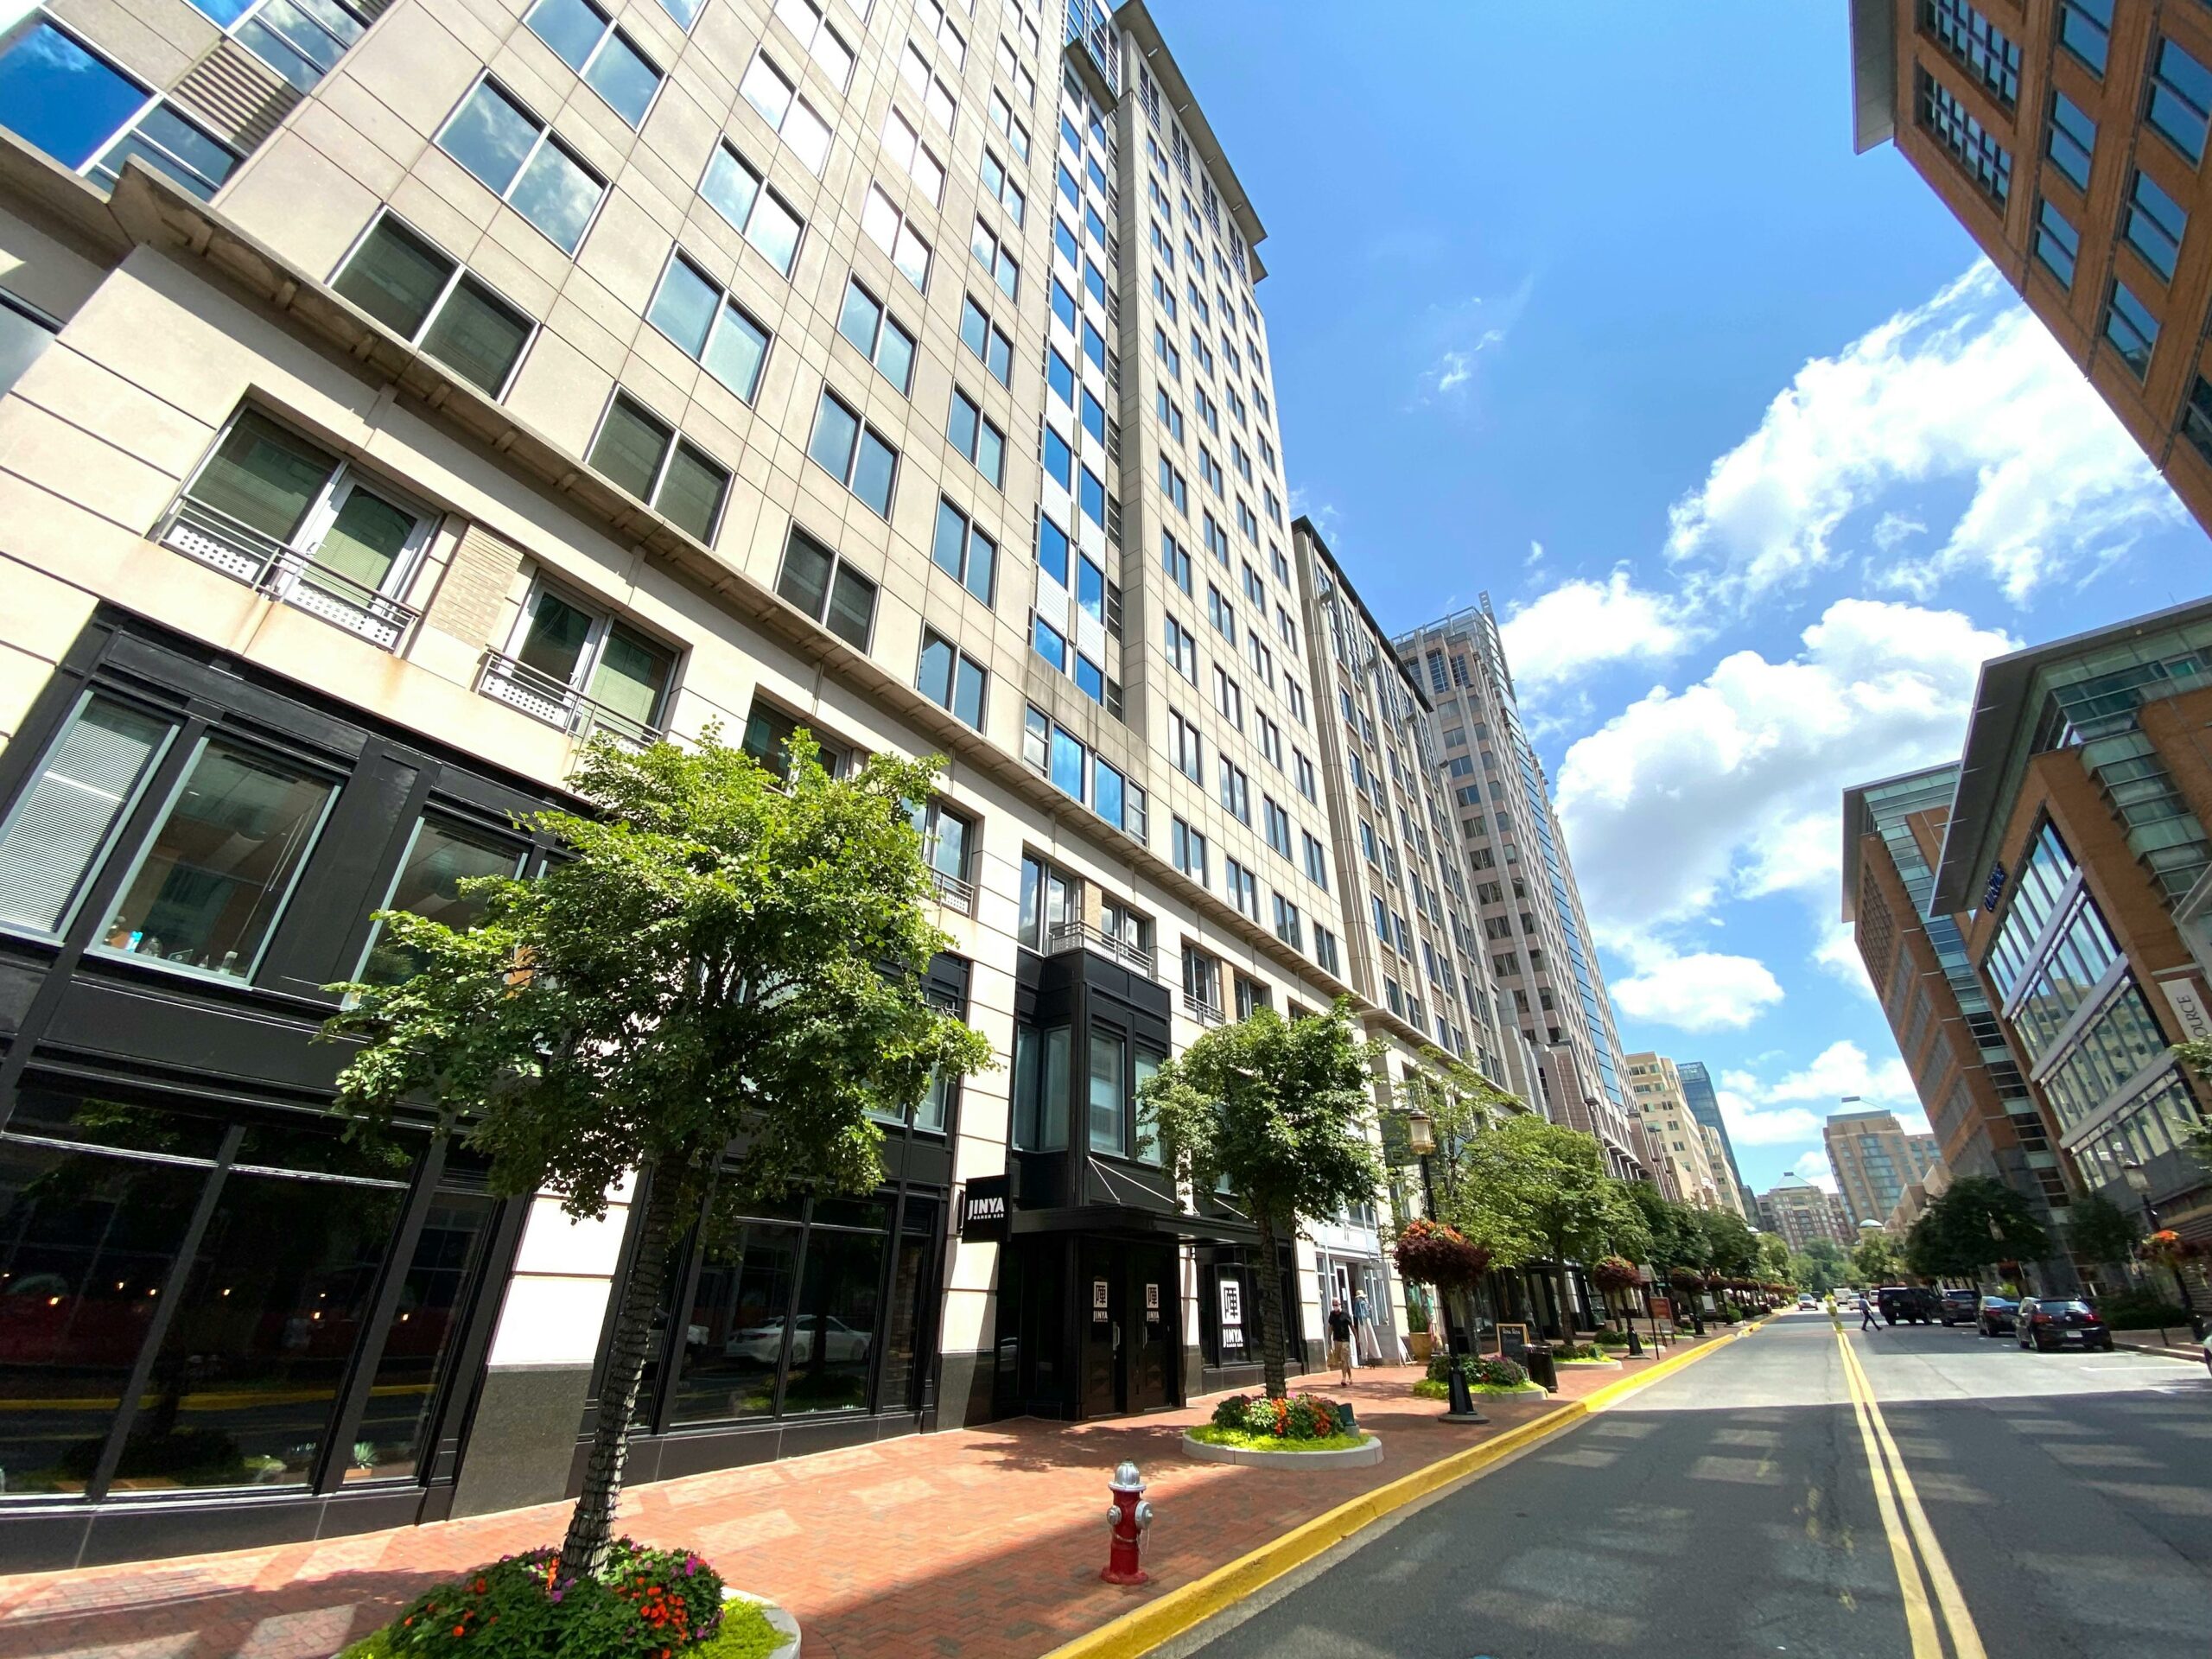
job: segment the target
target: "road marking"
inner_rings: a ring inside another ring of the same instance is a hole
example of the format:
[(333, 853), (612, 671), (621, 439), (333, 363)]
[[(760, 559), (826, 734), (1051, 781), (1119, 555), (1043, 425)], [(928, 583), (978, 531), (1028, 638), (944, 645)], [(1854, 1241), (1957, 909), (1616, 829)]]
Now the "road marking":
[[(1941, 1659), (1942, 1649), (1929, 1612), (1929, 1591), (1943, 1621), (1955, 1659), (1986, 1659), (1986, 1652), (1961, 1590), (1929, 1521), (1902, 1454), (1891, 1434), (1866, 1376), (1847, 1339), (1839, 1336), (1846, 1375), (1875, 1481), (1878, 1502), (1904, 1597), (1915, 1659)], [(1901, 1511), (1904, 1528), (1897, 1523)]]

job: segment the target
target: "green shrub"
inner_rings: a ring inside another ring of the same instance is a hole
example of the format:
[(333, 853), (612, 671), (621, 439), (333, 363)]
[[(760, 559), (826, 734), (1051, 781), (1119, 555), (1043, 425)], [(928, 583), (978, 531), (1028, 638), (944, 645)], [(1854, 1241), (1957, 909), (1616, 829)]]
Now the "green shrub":
[(658, 1656), (680, 1652), (698, 1659), (751, 1659), (771, 1653), (779, 1640), (760, 1611), (747, 1604), (723, 1605), (721, 1579), (695, 1553), (644, 1548), (626, 1537), (614, 1541), (602, 1574), (582, 1581), (558, 1578), (558, 1551), (549, 1548), (501, 1559), (422, 1593), (392, 1624), (346, 1650), (346, 1659), (658, 1659)]
[[(1517, 1387), (1528, 1382), (1528, 1372), (1516, 1363), (1499, 1357), (1480, 1357), (1461, 1355), (1457, 1363), (1471, 1386)], [(1429, 1357), (1427, 1379), (1440, 1383), (1447, 1382), (1453, 1357), (1440, 1353)]]
[(1630, 1335), (1624, 1331), (1605, 1330), (1597, 1333), (1594, 1341), (1599, 1347), (1609, 1349), (1625, 1349), (1630, 1344)]
[(1304, 1452), (1356, 1449), (1366, 1444), (1365, 1435), (1353, 1429), (1325, 1436), (1304, 1439), (1247, 1432), (1213, 1427), (1205, 1427), (1190, 1431), (1190, 1437), (1205, 1444), (1228, 1446), (1246, 1450)]
[(1308, 1393), (1278, 1402), (1264, 1395), (1232, 1395), (1217, 1403), (1212, 1413), (1211, 1427), (1230, 1435), (1244, 1434), (1303, 1441), (1330, 1439), (1356, 1430), (1355, 1414), (1349, 1404), (1335, 1402)]
[(2132, 1331), (2189, 1326), (2189, 1312), (2179, 1305), (2156, 1295), (2137, 1291), (2129, 1291), (2101, 1298), (2095, 1305), (2108, 1326), (2113, 1330)]
[(1608, 1357), (1596, 1343), (1554, 1344), (1551, 1351), (1555, 1360), (1594, 1360)]

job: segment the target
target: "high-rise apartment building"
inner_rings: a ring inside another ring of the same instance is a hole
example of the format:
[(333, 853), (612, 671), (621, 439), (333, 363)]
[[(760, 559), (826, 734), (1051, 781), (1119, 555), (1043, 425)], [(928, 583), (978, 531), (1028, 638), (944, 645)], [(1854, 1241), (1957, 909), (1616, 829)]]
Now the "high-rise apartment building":
[(1793, 1250), (1802, 1251), (1815, 1239), (1827, 1239), (1847, 1247), (1856, 1244), (1853, 1230), (1845, 1217), (1837, 1197), (1796, 1176), (1790, 1176), (1758, 1198), (1756, 1213), (1759, 1224), (1780, 1235)]
[[(1955, 762), (1847, 790), (1844, 795), (1843, 912), (1938, 1142), (1948, 1173), (1996, 1178), (2022, 1194), (2048, 1224), (2063, 1221), (2069, 1197), (2049, 1126), (2007, 1041), (1954, 918), (1928, 914), (1942, 842), (1960, 775)], [(2050, 1265), (2064, 1279), (2063, 1252)]]
[(1892, 1111), (1876, 1109), (1834, 1114), (1828, 1117), (1824, 1127), (1824, 1141), (1847, 1213), (1853, 1226), (1885, 1224), (1908, 1185), (1938, 1166), (1940, 1158), (1934, 1135), (1906, 1133)]
[(1550, 1118), (1594, 1134), (1617, 1174), (1633, 1175), (1639, 1169), (1629, 1124), (1634, 1114), (1616, 1027), (1545, 774), (1519, 715), (1510, 671), (1494, 616), (1485, 603), (1402, 634), (1394, 642), (1396, 652), (1437, 710), (1453, 814), (1470, 855), (1485, 950), (1500, 999), (1499, 1026), (1522, 1037), (1534, 1090)]
[(2212, 280), (2212, 244), (2188, 238), (2192, 220), (2212, 211), (2204, 164), (2212, 123), (2212, 11), (2198, 5), (2101, 0), (1854, 0), (1851, 9), (1855, 143), (1860, 152), (1892, 140), (2088, 378), (2201, 523), (2212, 527), (2212, 360), (2202, 322)]
[(1736, 1211), (1750, 1221), (1757, 1213), (1751, 1189), (1743, 1178), (1708, 1069), (1703, 1062), (1680, 1062), (1677, 1071), (1683, 1095), (1694, 1116), (1718, 1139), (1728, 1177), (1736, 1192)]
[(23, 1567), (337, 1532), (559, 1497), (597, 1382), (599, 1337), (622, 1261), (627, 1193), (594, 1225), (487, 1193), (481, 1166), (417, 1122), (398, 1126), (398, 1161), (365, 1160), (331, 1134), (326, 984), (378, 969), (374, 910), (407, 907), (465, 923), (464, 876), (536, 869), (548, 853), (513, 818), (561, 800), (580, 743), (728, 732), (772, 766), (804, 726), (837, 768), (874, 749), (947, 756), (920, 823), (952, 945), (931, 967), (929, 991), (989, 1037), (1002, 1062), (887, 1127), (887, 1184), (868, 1199), (760, 1205), (724, 1189), (692, 1230), (631, 1447), (641, 1481), (1017, 1412), (1085, 1416), (1145, 1409), (1257, 1376), (1253, 1296), (1266, 1274), (1305, 1290), (1294, 1357), (1319, 1334), (1311, 1243), (1264, 1261), (1247, 1220), (1209, 1198), (1185, 1207), (1133, 1111), (1135, 1087), (1207, 1025), (1258, 1007), (1316, 1009), (1344, 995), (1409, 1045), (1444, 1027), (1470, 1052), (1486, 1042), (1463, 984), (1405, 1021), (1357, 995), (1327, 803), (1301, 779), (1329, 720), (1305, 658), (1253, 207), (1145, 5), (997, 0), (512, 0), (469, 9), (411, 0), (152, 0), (14, 9), (0, 41), (0, 1267), (55, 1311), (0, 1357), (11, 1414), (4, 1510)]
[(1641, 1120), (1652, 1155), (1660, 1161), (1655, 1168), (1662, 1191), (1682, 1203), (1740, 1214), (1732, 1180), (1716, 1156), (1718, 1144), (1690, 1110), (1675, 1061), (1654, 1052), (1627, 1054), (1625, 1064), (1634, 1107)]

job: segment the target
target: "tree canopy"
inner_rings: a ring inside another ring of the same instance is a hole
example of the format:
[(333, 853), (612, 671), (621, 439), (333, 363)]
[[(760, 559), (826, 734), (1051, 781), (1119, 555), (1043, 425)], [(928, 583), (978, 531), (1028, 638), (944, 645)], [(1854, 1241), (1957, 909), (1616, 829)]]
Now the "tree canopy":
[(1844, 1283), (1850, 1270), (1850, 1255), (1838, 1241), (1822, 1236), (1810, 1241), (1804, 1250), (1792, 1257), (1790, 1278), (1815, 1295), (1823, 1295)]
[(2100, 1194), (2091, 1193), (2076, 1199), (2069, 1208), (2066, 1235), (2069, 1248), (2082, 1262), (2096, 1263), (2116, 1263), (2129, 1261), (2144, 1230), (2140, 1217), (2123, 1210)]
[(1907, 1234), (1905, 1260), (1913, 1273), (1929, 1278), (1969, 1276), (1999, 1262), (2032, 1259), (2048, 1252), (2049, 1235), (2024, 1198), (2000, 1181), (1988, 1176), (1961, 1176), (1930, 1203)]
[(1885, 1233), (1870, 1232), (1864, 1235), (1850, 1254), (1851, 1266), (1859, 1283), (1872, 1287), (1899, 1279), (1904, 1268), (1904, 1257), (1893, 1239)]
[(921, 975), (946, 939), (931, 922), (933, 890), (911, 815), (931, 791), (936, 764), (875, 755), (843, 781), (829, 777), (806, 734), (793, 738), (784, 779), (708, 730), (692, 749), (665, 741), (633, 753), (602, 742), (588, 750), (570, 785), (586, 810), (536, 813), (526, 826), (555, 838), (561, 852), (536, 879), (478, 878), (463, 884), (481, 919), (466, 932), (407, 912), (380, 912), (379, 924), (414, 971), (400, 982), (345, 986), (350, 1002), (327, 1030), (364, 1043), (340, 1076), (339, 1109), (372, 1123), (420, 1101), (490, 1161), (493, 1188), (504, 1195), (550, 1190), (575, 1217), (597, 1216), (632, 1170), (642, 1176), (636, 1267), (621, 1282), (593, 1460), (563, 1557), (566, 1571), (591, 1572), (605, 1552), (632, 1406), (672, 1230), (717, 1178), (759, 1193), (868, 1191), (881, 1179), (876, 1116), (903, 1119), (938, 1073), (963, 1074), (988, 1062), (985, 1039), (924, 998)]
[(1352, 1203), (1373, 1201), (1382, 1169), (1367, 1131), (1375, 1110), (1374, 1072), (1380, 1046), (1362, 1039), (1347, 1002), (1340, 1001), (1325, 1013), (1290, 1020), (1264, 1007), (1243, 1020), (1207, 1031), (1143, 1085), (1137, 1109), (1153, 1127), (1167, 1165), (1198, 1193), (1224, 1187), (1257, 1229), (1262, 1267), (1256, 1275), (1262, 1360), (1268, 1395), (1280, 1398), (1287, 1392), (1283, 1347), (1287, 1326), (1275, 1262), (1278, 1244), (1292, 1236), (1301, 1222), (1335, 1216)]

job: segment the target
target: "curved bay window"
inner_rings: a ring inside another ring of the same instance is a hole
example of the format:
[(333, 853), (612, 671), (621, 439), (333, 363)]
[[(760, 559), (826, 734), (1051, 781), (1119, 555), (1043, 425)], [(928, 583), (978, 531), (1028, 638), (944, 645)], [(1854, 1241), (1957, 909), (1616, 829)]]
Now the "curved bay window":
[(242, 1117), (179, 1103), (155, 1104), (25, 1086), (0, 1138), (0, 1389), (13, 1407), (0, 1421), (0, 1460), (9, 1493), (85, 1498), (230, 1488), (331, 1490), (344, 1484), (416, 1477), (435, 1446), (461, 1320), (487, 1253), (495, 1205), (474, 1177), (448, 1167), (445, 1149), (421, 1134), (347, 1141), (340, 1125), (315, 1116)]

